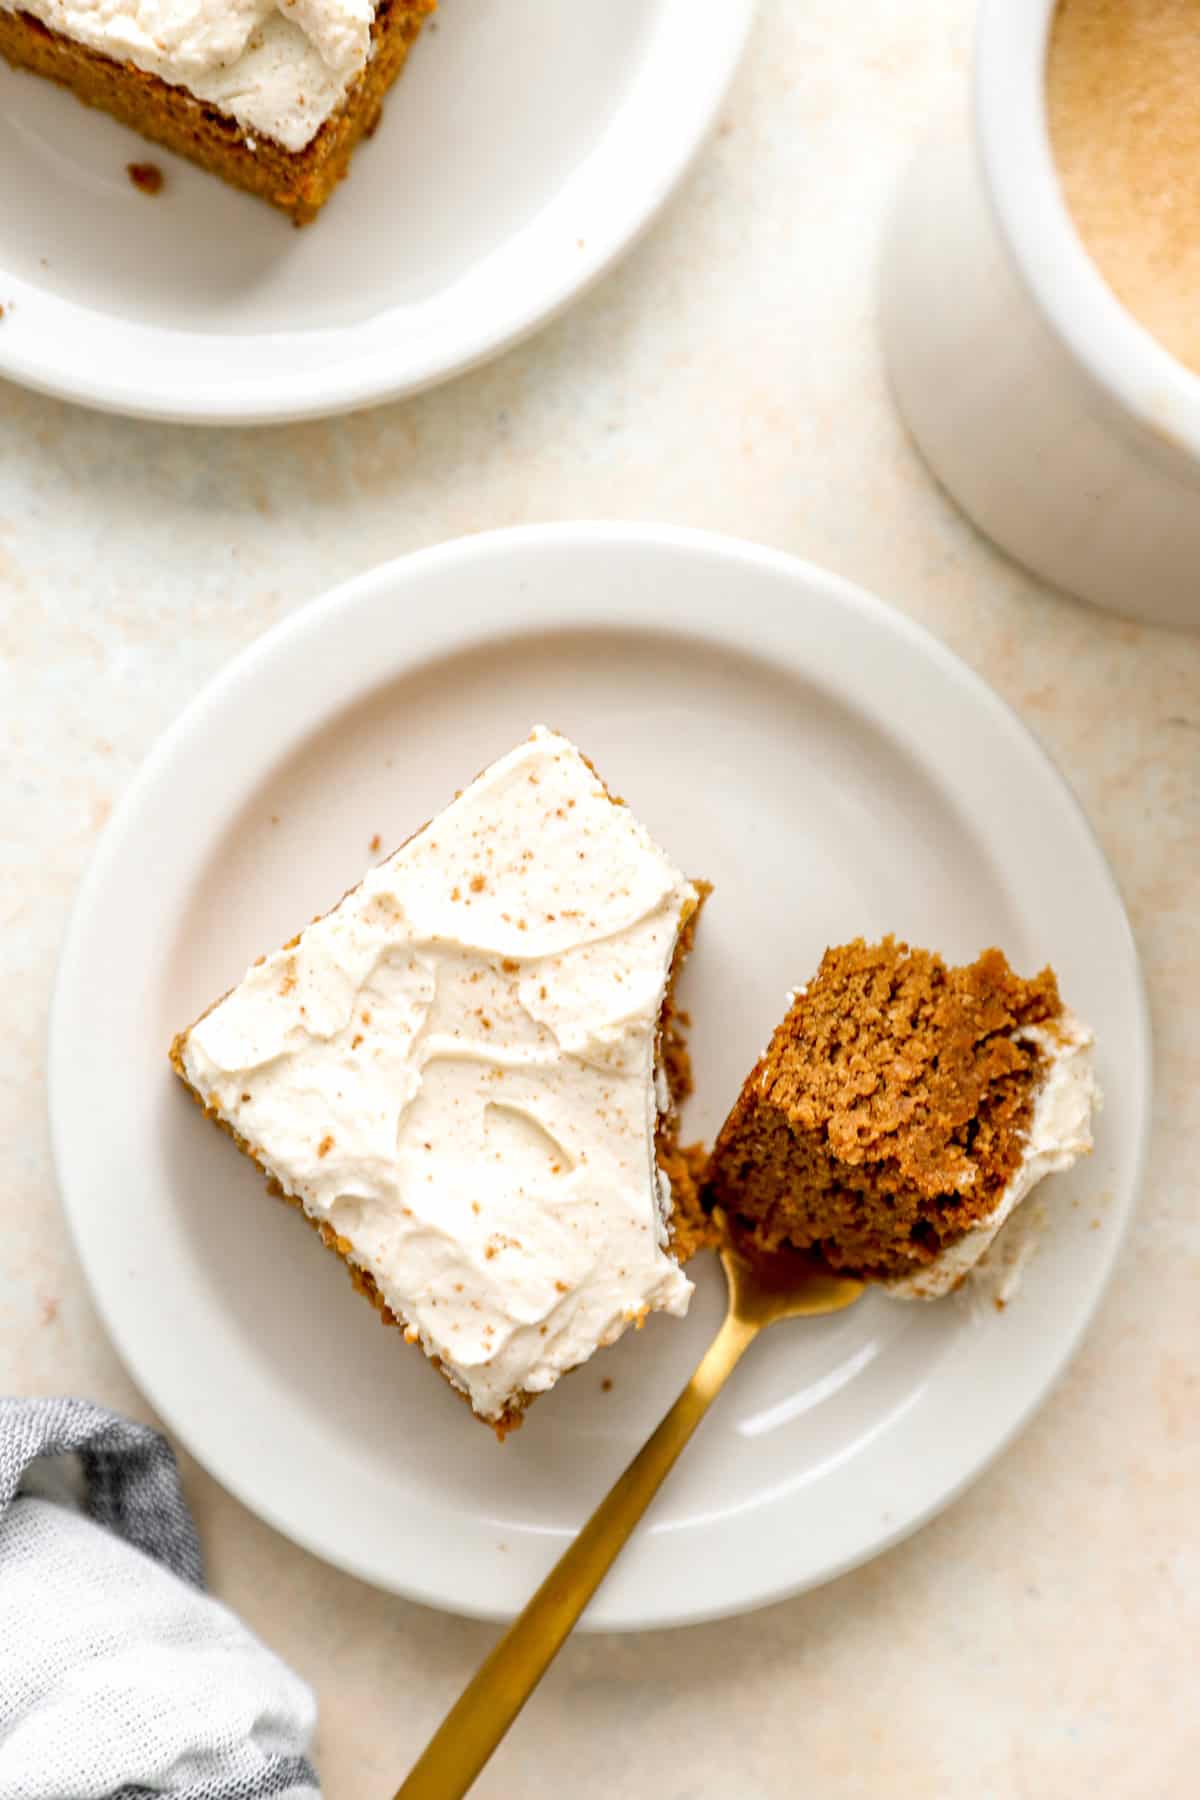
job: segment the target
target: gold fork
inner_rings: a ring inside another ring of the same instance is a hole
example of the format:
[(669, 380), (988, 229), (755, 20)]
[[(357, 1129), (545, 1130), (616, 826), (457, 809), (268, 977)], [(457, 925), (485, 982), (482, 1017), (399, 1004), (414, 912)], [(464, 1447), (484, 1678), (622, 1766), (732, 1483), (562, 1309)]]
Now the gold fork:
[(722, 1326), (680, 1396), (464, 1690), (396, 1795), (394, 1800), (458, 1800), (467, 1793), (551, 1663), (713, 1401), (753, 1340), (768, 1326), (783, 1320), (838, 1312), (858, 1299), (864, 1287), (860, 1282), (831, 1273), (793, 1250), (751, 1254), (717, 1214), (726, 1246), (720, 1252), (728, 1283), (728, 1309)]

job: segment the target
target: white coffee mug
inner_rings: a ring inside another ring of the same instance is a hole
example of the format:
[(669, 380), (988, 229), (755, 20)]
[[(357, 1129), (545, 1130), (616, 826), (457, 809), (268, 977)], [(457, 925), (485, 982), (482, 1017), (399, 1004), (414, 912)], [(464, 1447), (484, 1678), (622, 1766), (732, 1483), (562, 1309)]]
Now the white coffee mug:
[(954, 499), (997, 544), (1048, 581), (1102, 607), (1149, 621), (1200, 629), (1200, 380), (1163, 349), (1119, 303), (1085, 252), (1060, 192), (1047, 128), (1044, 67), (1056, 0), (982, 0), (978, 19), (970, 119), (941, 132), (921, 150), (898, 196), (883, 260), (882, 321), (887, 358), (899, 406), (924, 457)]

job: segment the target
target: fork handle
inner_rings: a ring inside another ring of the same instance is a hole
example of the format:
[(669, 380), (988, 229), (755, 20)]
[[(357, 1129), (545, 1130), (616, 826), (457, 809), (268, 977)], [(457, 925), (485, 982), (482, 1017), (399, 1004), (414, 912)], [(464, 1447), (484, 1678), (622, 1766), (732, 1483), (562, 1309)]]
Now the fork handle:
[(457, 1800), (466, 1795), (546, 1671), (721, 1388), (761, 1327), (730, 1312), (682, 1393), (463, 1691), (396, 1795), (394, 1800)]

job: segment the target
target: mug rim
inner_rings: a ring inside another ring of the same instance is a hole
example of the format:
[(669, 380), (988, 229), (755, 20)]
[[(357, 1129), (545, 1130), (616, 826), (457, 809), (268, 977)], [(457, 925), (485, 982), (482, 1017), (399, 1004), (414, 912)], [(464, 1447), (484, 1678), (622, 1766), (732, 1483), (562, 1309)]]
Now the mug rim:
[(1050, 29), (1059, 0), (980, 0), (974, 59), (974, 116), (976, 141), (985, 181), (1000, 232), (1024, 282), (1057, 338), (1097, 385), (1158, 442), (1172, 447), (1194, 464), (1200, 463), (1200, 377), (1175, 358), (1119, 301), (1087, 251), (1061, 192), (1048, 126), (1045, 75)]

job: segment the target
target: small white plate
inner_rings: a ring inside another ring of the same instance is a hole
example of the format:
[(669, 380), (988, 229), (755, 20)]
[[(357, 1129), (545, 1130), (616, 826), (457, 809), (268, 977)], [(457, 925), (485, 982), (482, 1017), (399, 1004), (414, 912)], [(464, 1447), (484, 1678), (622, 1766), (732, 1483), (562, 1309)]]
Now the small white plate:
[(1070, 1001), (1096, 1028), (1105, 1104), (1093, 1159), (1044, 1188), (1042, 1240), (1003, 1312), (981, 1290), (931, 1306), (870, 1297), (840, 1317), (774, 1328), (744, 1362), (590, 1610), (592, 1627), (629, 1629), (693, 1621), (761, 1604), (825, 1579), (895, 1542), (956, 1495), (1023, 1423), (1065, 1365), (1099, 1299), (1133, 1204), (1148, 1119), (1148, 1025), (1136, 955), (1113, 879), (1076, 802), (1026, 729), (969, 669), (901, 616), (835, 578), (780, 555), (726, 539), (662, 529), (581, 524), (475, 537), (391, 564), (302, 610), (250, 648), (193, 704), (151, 755), (113, 821), (81, 893), (61, 964), (50, 1056), (53, 1139), (68, 1212), (102, 1316), (128, 1365), (172, 1430), (244, 1502), (309, 1549), (382, 1586), (459, 1612), (503, 1617), (519, 1606), (676, 1394), (717, 1326), (721, 1272), (705, 1257), (687, 1322), (658, 1318), (560, 1383), (503, 1448), (352, 1291), (344, 1271), (189, 1101), (166, 1067), (169, 1037), (267, 950), (361, 877), (375, 836), (392, 845), (441, 806), (460, 783), (543, 719), (574, 737), (682, 865), (716, 883), (686, 978), (698, 1083), (688, 1125), (710, 1136), (786, 1002), (828, 943), (893, 930), (962, 959), (997, 941), (1024, 972), (1053, 961)]
[[(661, 207), (713, 123), (751, 23), (750, 0), (443, 0), (385, 109), (383, 123), (316, 224), (297, 233), (281, 215), (151, 146), (42, 79), (0, 68), (0, 375), (84, 404), (144, 417), (230, 424), (297, 419), (360, 407), (420, 389), (485, 359), (542, 324), (612, 264)], [(165, 168), (168, 185), (151, 200), (130, 185), (126, 165), (147, 159)]]

